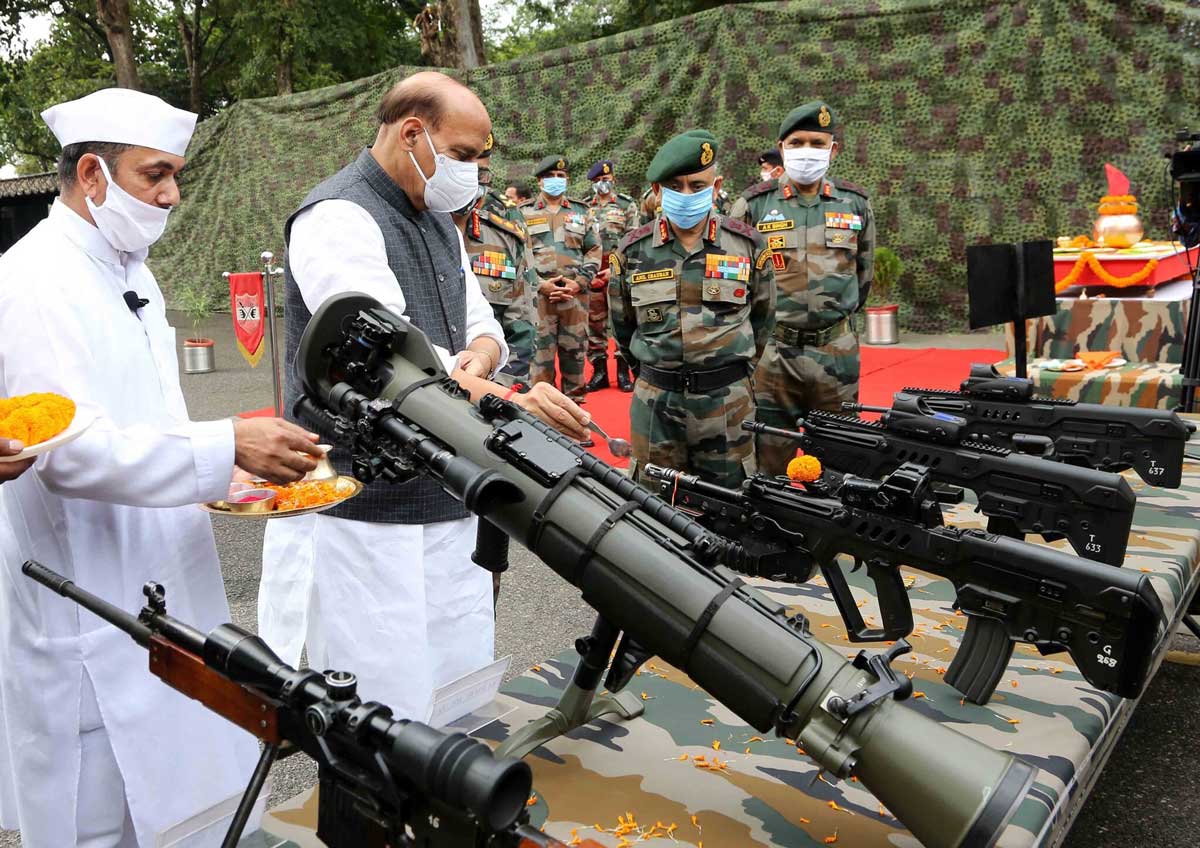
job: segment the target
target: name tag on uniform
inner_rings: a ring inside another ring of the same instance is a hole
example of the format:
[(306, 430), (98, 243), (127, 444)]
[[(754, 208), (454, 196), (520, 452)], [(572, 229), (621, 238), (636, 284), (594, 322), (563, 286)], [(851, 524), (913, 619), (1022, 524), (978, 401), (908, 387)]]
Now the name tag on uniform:
[(793, 229), (795, 225), (793, 220), (784, 220), (782, 221), (761, 221), (756, 225), (756, 229), (761, 232), (773, 232)]
[(775, 235), (773, 236), (768, 236), (767, 243), (768, 241), (768, 247), (773, 250), (778, 250), (786, 248), (786, 237), (782, 235)]
[(750, 276), (751, 259), (745, 256), (711, 254), (706, 256), (705, 278), (710, 278), (748, 281)]
[(631, 274), (630, 283), (633, 284), (664, 280), (670, 280), (675, 278), (675, 270), (671, 268), (666, 268), (662, 269)]
[(526, 219), (526, 226), (531, 227), (546, 225), (550, 222), (548, 216), (541, 216), (539, 217), (531, 217)]
[(861, 230), (863, 226), (861, 216), (851, 213), (843, 212), (825, 211), (826, 227), (832, 228), (852, 230)]

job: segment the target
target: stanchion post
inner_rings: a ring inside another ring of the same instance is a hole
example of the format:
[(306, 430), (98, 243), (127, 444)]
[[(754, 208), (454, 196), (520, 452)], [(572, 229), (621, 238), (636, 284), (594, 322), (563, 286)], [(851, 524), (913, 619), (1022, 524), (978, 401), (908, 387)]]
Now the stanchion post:
[(263, 251), (260, 256), (263, 266), (266, 300), (266, 314), (270, 352), (270, 364), (274, 391), (273, 398), (276, 417), (283, 417), (283, 402), (276, 327), (274, 286), (273, 278), (283, 273), (282, 267), (273, 267), (274, 254), (270, 251)]

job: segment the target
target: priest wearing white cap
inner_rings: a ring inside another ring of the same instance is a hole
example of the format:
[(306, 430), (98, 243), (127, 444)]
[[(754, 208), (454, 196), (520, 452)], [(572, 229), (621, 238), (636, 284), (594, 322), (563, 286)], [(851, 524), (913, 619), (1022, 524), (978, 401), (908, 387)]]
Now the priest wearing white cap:
[(122, 609), (135, 611), (144, 603), (140, 588), (149, 579), (165, 585), (171, 614), (205, 631), (229, 619), (209, 518), (193, 504), (225, 497), (235, 465), (278, 482), (293, 482), (315, 466), (315, 435), (280, 419), (190, 421), (180, 389), (174, 331), (167, 323), (163, 297), (144, 260), (180, 199), (176, 179), (197, 117), (140, 92), (110, 88), (45, 111), (43, 117), (63, 147), (58, 170), (61, 192), (47, 217), (0, 259), (0, 396), (52, 391), (75, 400), (78, 414), (96, 419), (85, 435), (40, 457), (30, 471), (0, 487), (0, 764), (0, 785), (16, 791), (0, 792), (0, 821), (21, 829), (25, 848), (173, 845), (185, 833), (188, 847), (218, 845), (229, 816), (205, 829), (200, 820), (241, 792), (258, 753), (252, 737), (149, 675), (146, 654), (127, 635), (21, 575), (21, 564), (33, 558)]

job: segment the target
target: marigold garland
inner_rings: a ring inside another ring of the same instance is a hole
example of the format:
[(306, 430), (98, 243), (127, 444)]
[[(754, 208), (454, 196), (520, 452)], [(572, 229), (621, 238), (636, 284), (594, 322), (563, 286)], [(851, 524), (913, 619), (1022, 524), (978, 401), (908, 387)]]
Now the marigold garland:
[(266, 487), (276, 492), (276, 499), (274, 505), (275, 510), (291, 510), (322, 505), (336, 501), (342, 496), (338, 487), (338, 481), (314, 481), (293, 483), (285, 486), (275, 485), (267, 485)]
[(1084, 251), (1077, 259), (1070, 272), (1055, 285), (1055, 292), (1059, 293), (1076, 284), (1082, 275), (1085, 268), (1090, 268), (1097, 277), (1106, 285), (1118, 288), (1133, 286), (1143, 282), (1152, 275), (1158, 264), (1158, 259), (1149, 259), (1143, 267), (1133, 274), (1123, 277), (1116, 277), (1103, 268), (1103, 264), (1093, 252)]
[(62, 433), (71, 424), (77, 408), (72, 400), (54, 393), (34, 393), (10, 398), (0, 398), (0, 438), (19, 440), (27, 447), (42, 443)]

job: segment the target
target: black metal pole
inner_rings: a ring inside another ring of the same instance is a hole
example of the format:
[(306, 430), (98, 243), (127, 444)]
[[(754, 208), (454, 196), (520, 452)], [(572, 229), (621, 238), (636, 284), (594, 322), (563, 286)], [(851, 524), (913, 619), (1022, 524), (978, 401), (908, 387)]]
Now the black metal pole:
[(1024, 379), (1028, 377), (1027, 356), (1027, 334), (1025, 296), (1026, 281), (1025, 276), (1024, 243), (1013, 244), (1014, 258), (1014, 264), (1016, 275), (1016, 298), (1017, 304), (1016, 319), (1013, 326), (1014, 334), (1015, 373), (1016, 377)]
[(1200, 265), (1198, 265), (1193, 275), (1192, 284), (1193, 288), (1186, 325), (1183, 354), (1181, 358), (1181, 393), (1180, 397), (1182, 412), (1195, 412), (1195, 382), (1200, 373), (1200, 339), (1197, 332), (1200, 327)]
[(249, 783), (240, 801), (230, 826), (222, 843), (222, 848), (235, 848), (240, 839), (272, 766), (279, 752), (279, 746), (268, 742), (264, 747)]

